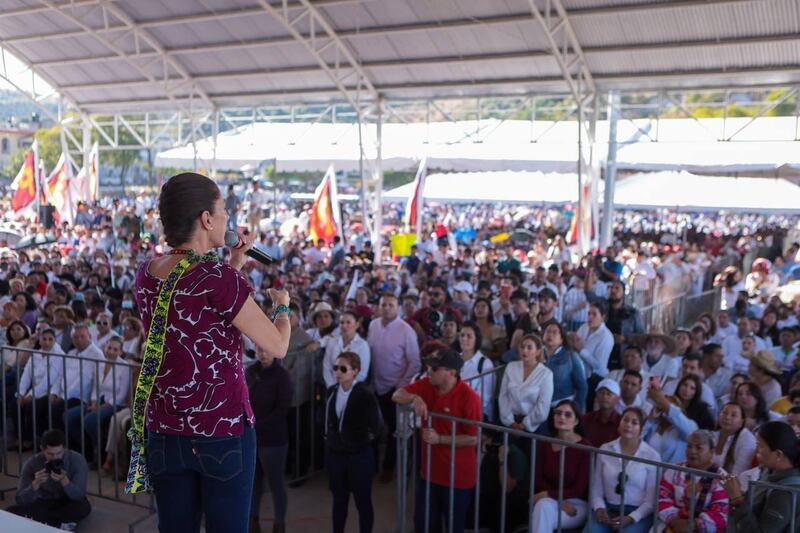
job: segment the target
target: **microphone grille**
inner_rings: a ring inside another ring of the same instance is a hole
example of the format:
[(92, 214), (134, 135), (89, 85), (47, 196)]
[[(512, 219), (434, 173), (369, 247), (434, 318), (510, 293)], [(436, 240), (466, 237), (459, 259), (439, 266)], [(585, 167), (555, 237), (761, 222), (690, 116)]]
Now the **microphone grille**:
[(225, 234), (225, 245), (228, 247), (235, 247), (239, 244), (240, 240), (238, 235), (235, 231), (231, 230), (227, 230)]

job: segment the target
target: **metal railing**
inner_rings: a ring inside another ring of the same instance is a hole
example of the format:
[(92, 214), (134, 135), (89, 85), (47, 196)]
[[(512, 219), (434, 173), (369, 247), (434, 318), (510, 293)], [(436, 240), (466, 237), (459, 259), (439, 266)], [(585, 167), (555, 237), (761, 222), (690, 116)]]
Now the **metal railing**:
[[(528, 495), (531, 499), (535, 493), (537, 443), (548, 443), (560, 446), (559, 455), (559, 475), (557, 531), (562, 532), (562, 517), (561, 506), (564, 502), (565, 464), (566, 449), (572, 449), (589, 453), (590, 457), (587, 511), (587, 521), (591, 519), (591, 507), (593, 484), (598, 455), (620, 459), (622, 472), (626, 472), (628, 463), (637, 463), (656, 467), (656, 489), (653, 495), (653, 522), (658, 521), (659, 485), (664, 471), (676, 471), (690, 475), (690, 493), (697, 494), (697, 478), (723, 479), (722, 474), (627, 455), (590, 446), (477, 421), (464, 419), (439, 413), (428, 412), (424, 427), (431, 430), (433, 418), (448, 421), (450, 426), (449, 502), (447, 511), (448, 521), (448, 533), (453, 533), (456, 424), (476, 427), (476, 483), (474, 487), (473, 529), (480, 530), (481, 490), (482, 434), (486, 430), (501, 434), (504, 449), (508, 450), (510, 437), (530, 441), (531, 446)], [(416, 482), (425, 483), (425, 529), (415, 533), (429, 533), (430, 519), (431, 443), (426, 443), (426, 465), (417, 464), (416, 439), (398, 434), (398, 455), (397, 459), (398, 483), (398, 510), (397, 521), (399, 533), (405, 533), (407, 529), (409, 478), (413, 484), (412, 494), (416, 494)], [(797, 531), (797, 504), (800, 497), (800, 487), (779, 485), (760, 481), (751, 481), (750, 486), (761, 486), (771, 490), (787, 492), (792, 495), (792, 512), (789, 531)], [(508, 473), (508, 461), (502, 461), (502, 472), (499, 532), (506, 532)], [(398, 406), (398, 423), (414, 414), (408, 406)], [(622, 483), (619, 506), (620, 516), (625, 516), (625, 491)], [(533, 514), (530, 506), (528, 514), (528, 532), (533, 532)], [(697, 498), (692, 498), (689, 516), (695, 516)], [(417, 481), (415, 474), (421, 471), (419, 466), (425, 467), (425, 476)], [(748, 490), (748, 502), (752, 506), (754, 490)], [(413, 451), (410, 464), (408, 440), (412, 441)], [(694, 519), (689, 524), (689, 533), (695, 530)]]
[[(64, 430), (68, 447), (86, 456), (88, 447), (93, 448), (95, 461), (99, 470), (104, 451), (112, 457), (110, 480), (97, 473), (95, 481), (88, 477), (86, 491), (90, 495), (131, 504), (151, 510), (154, 503), (151, 496), (125, 495), (116, 479), (120, 468), (127, 464), (127, 447), (126, 422), (140, 364), (120, 359), (112, 361), (5, 346), (1, 349), (7, 354), (10, 350), (16, 363), (8, 370), (4, 369), (4, 378), (0, 384), (0, 406), (2, 410), (2, 446), (0, 450), (0, 460), (3, 474), (13, 478), (20, 478), (24, 462), (39, 452), (39, 441), (44, 431), (55, 428)], [(104, 426), (111, 435), (104, 437)], [(119, 453), (126, 453), (124, 460)], [(9, 443), (15, 438), (16, 444)]]
[(721, 293), (720, 288), (714, 288), (695, 295), (691, 295), (685, 292), (675, 295), (653, 304), (639, 309), (644, 325), (645, 331), (659, 330), (668, 334), (679, 326), (690, 325), (701, 313), (717, 311), (720, 307)]

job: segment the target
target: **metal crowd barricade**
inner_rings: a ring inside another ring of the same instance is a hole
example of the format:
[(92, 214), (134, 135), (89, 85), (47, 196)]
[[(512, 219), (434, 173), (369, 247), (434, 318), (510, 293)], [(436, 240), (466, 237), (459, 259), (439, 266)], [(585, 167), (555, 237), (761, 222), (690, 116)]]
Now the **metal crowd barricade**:
[[(118, 476), (119, 470), (127, 464), (127, 435), (124, 410), (130, 407), (140, 364), (120, 359), (111, 363), (105, 359), (89, 359), (84, 357), (2, 346), (3, 353), (7, 354), (9, 350), (16, 353), (16, 363), (0, 383), (0, 406), (2, 410), (2, 442), (0, 449), (1, 473), (12, 478), (19, 478), (25, 461), (39, 452), (39, 440), (44, 431), (55, 428), (64, 430), (68, 447), (86, 456), (89, 445), (94, 448), (94, 453), (86, 462), (96, 462), (98, 470), (93, 480), (91, 470), (87, 482), (87, 494), (135, 505), (152, 511), (154, 503), (151, 496), (124, 495), (125, 476)], [(104, 478), (99, 472), (104, 450), (112, 455), (112, 468), (110, 478)], [(96, 428), (96, 438), (89, 443), (87, 431), (87, 416)], [(79, 435), (75, 436), (75, 429), (68, 422), (71, 417), (78, 417), (80, 424)], [(31, 392), (30, 408), (23, 407), (22, 398)], [(104, 380), (110, 388), (111, 399), (101, 390)], [(68, 398), (71, 384), (81, 398)], [(39, 365), (47, 365), (43, 376), (36, 376)], [(101, 423), (101, 407), (106, 415), (111, 411), (107, 422)], [(92, 398), (97, 402), (98, 408), (95, 413), (90, 410)], [(19, 390), (24, 380), (27, 390)], [(47, 409), (46, 417), (42, 416), (41, 409)], [(13, 439), (17, 441), (16, 445), (10, 444)], [(11, 486), (4, 491), (17, 489)], [(70, 383), (77, 377), (77, 384)], [(110, 439), (107, 432), (114, 432)], [(68, 412), (77, 413), (68, 417)], [(103, 425), (107, 428), (104, 436)], [(26, 371), (31, 378), (27, 380)]]
[[(448, 522), (448, 533), (453, 532), (455, 451), (456, 424), (474, 426), (477, 432), (476, 451), (476, 484), (474, 488), (473, 530), (480, 530), (480, 507), (481, 489), (482, 431), (489, 430), (502, 434), (504, 447), (508, 451), (509, 437), (515, 437), (531, 441), (531, 446), (528, 495), (530, 499), (535, 493), (536, 462), (537, 446), (539, 442), (559, 445), (559, 475), (558, 510), (564, 502), (564, 487), (565, 455), (567, 447), (590, 453), (589, 492), (587, 506), (587, 522), (592, 514), (591, 504), (595, 466), (600, 455), (621, 459), (623, 474), (630, 463), (639, 463), (655, 467), (657, 484), (654, 496), (653, 520), (655, 525), (658, 519), (659, 485), (664, 471), (671, 470), (689, 474), (690, 492), (695, 495), (698, 478), (711, 478), (722, 479), (722, 475), (677, 465), (630, 456), (589, 446), (482, 422), (473, 421), (438, 413), (429, 413), (426, 422), (426, 428), (431, 429), (433, 418), (449, 421), (451, 438), (449, 471), (450, 475), (449, 505), (447, 510)], [(409, 477), (414, 480), (418, 469), (416, 454), (412, 454), (411, 468), (409, 473), (409, 450), (406, 436), (398, 434), (398, 512), (397, 521), (399, 533), (407, 532)], [(800, 487), (784, 486), (754, 480), (750, 485), (758, 485), (773, 490), (792, 493), (792, 512), (789, 531), (798, 531), (797, 514), (797, 505), (800, 498)], [(431, 467), (431, 443), (426, 443), (425, 479), (418, 480), (425, 484), (425, 524), (424, 533), (429, 533), (430, 521), (430, 481)], [(502, 462), (500, 514), (500, 531), (506, 531), (508, 466), (508, 460)], [(407, 418), (415, 415), (408, 406), (398, 406), (398, 424), (407, 422)], [(623, 481), (620, 496), (620, 516), (624, 516), (625, 494)], [(533, 532), (533, 506), (528, 506), (528, 531)], [(561, 514), (559, 510), (557, 521), (557, 532), (562, 533)], [(696, 498), (692, 498), (690, 505), (690, 516), (694, 516)], [(696, 529), (692, 520), (688, 525), (690, 533)], [(751, 506), (753, 493), (750, 489), (748, 496)], [(415, 487), (411, 494), (416, 495)]]

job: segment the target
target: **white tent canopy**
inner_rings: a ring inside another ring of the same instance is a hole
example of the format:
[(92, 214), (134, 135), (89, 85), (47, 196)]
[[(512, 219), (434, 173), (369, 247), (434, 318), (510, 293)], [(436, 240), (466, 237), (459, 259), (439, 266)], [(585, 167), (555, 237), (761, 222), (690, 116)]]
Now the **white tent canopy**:
[(642, 208), (648, 209), (662, 207), (680, 208), (686, 210), (722, 210), (794, 213), (800, 212), (800, 187), (782, 178), (744, 178), (734, 177), (700, 176), (684, 172), (657, 172), (636, 174), (618, 182), (615, 193), (615, 205), (619, 207)]
[[(615, 206), (620, 207), (648, 209), (663, 208), (677, 208), (687, 210), (710, 210), (800, 212), (800, 187), (782, 178), (745, 178), (695, 175), (690, 173), (665, 171), (656, 173), (640, 173), (618, 181), (615, 193)], [(577, 178), (575, 174), (503, 171), (499, 172), (479, 172), (432, 174), (427, 177), (424, 194), (426, 200), (437, 202), (502, 202), (518, 204), (562, 204), (577, 201)], [(413, 191), (413, 184), (406, 185), (384, 192), (384, 200), (393, 202), (405, 201)], [(603, 186), (601, 181), (601, 197)]]
[[(437, 202), (473, 202), (477, 201), (492, 202), (543, 204), (561, 204), (577, 201), (577, 184), (575, 175), (565, 174), (534, 172), (495, 171), (497, 172), (476, 172), (437, 174), (428, 175), (425, 183), (424, 196), (426, 200)], [(385, 192), (382, 199), (389, 202), (404, 201), (413, 193), (413, 182)]]
[[(575, 122), (561, 122), (487, 119), (482, 121), (400, 124), (384, 124), (382, 135), (382, 169), (387, 170), (412, 170), (421, 158), (427, 157), (429, 168), (447, 171), (483, 171), (506, 170), (568, 173), (576, 170), (577, 148), (577, 126)], [(759, 118), (747, 126), (749, 119), (728, 119), (724, 132), (722, 119), (662, 119), (658, 125), (652, 120), (620, 121), (618, 127), (618, 168), (633, 170), (683, 170), (707, 173), (775, 172), (779, 170), (800, 171), (800, 142), (785, 140), (794, 138), (795, 118)], [(215, 154), (211, 137), (197, 141), (198, 166), (236, 171), (246, 164), (257, 166), (263, 162), (274, 162), (281, 172), (324, 171), (331, 162), (339, 170), (354, 172), (359, 170), (359, 129), (357, 124), (254, 123), (219, 135)], [(188, 145), (157, 154), (156, 165), (164, 167), (193, 168), (196, 152)], [(369, 172), (376, 153), (376, 129), (373, 123), (361, 128), (366, 161), (363, 167)], [(602, 120), (597, 126), (597, 140), (608, 139), (608, 123)], [(602, 165), (606, 157), (607, 142), (598, 142), (595, 150)], [(732, 141), (718, 141), (746, 126)]]

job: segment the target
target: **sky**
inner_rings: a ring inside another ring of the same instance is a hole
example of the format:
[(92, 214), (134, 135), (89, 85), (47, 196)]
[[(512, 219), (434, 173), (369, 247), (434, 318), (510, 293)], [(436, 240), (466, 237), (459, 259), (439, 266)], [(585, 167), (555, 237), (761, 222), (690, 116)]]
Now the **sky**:
[[(30, 73), (22, 62), (6, 50), (2, 50), (0, 58), (0, 74), (4, 71), (14, 84), (27, 91), (32, 91), (33, 84)], [(52, 87), (36, 75), (35, 86), (37, 94), (49, 94), (53, 92)], [(0, 79), (0, 89), (4, 89), (15, 90), (15, 87), (4, 79)]]

